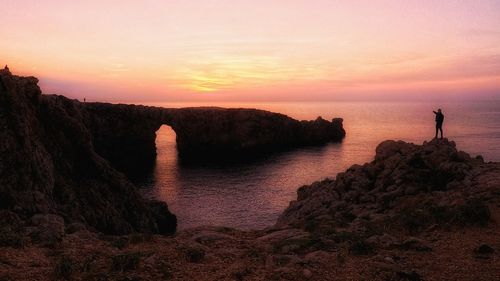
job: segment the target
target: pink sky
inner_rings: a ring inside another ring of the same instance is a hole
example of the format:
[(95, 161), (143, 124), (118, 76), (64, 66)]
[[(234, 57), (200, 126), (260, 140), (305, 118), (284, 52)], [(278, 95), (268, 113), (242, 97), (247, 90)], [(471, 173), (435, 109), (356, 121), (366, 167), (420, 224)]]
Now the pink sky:
[(221, 0), (171, 1), (98, 0), (75, 1), (57, 0), (1, 0), (0, 35), (0, 63), (9, 65), (15, 74), (37, 76), (44, 91), (81, 99), (116, 102), (235, 101), (278, 101), (360, 99), (465, 98), (500, 98), (500, 1), (436, 1), (432, 0), (406, 1), (360, 0), (342, 1), (320, 0)]

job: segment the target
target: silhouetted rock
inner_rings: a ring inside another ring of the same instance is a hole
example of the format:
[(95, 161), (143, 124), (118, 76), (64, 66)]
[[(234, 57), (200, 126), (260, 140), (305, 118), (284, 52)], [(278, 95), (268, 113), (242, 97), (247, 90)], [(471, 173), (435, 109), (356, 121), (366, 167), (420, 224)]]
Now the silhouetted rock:
[[(484, 200), (494, 198), (495, 188), (488, 189), (483, 186), (494, 185), (495, 180), (487, 177), (485, 171), (489, 171), (481, 158), (472, 158), (464, 152), (456, 150), (454, 142), (445, 139), (426, 142), (422, 146), (398, 141), (384, 141), (377, 147), (374, 161), (361, 165), (354, 165), (345, 172), (338, 174), (335, 180), (326, 180), (302, 187), (298, 190), (297, 201), (293, 201), (278, 220), (278, 226), (299, 226), (305, 229), (314, 221), (317, 229), (346, 225), (352, 230), (363, 229), (367, 222), (381, 221), (390, 219), (395, 221), (409, 233), (421, 232), (433, 224), (484, 225), (490, 221), (490, 211)], [(484, 182), (477, 182), (477, 174), (483, 174)], [(466, 193), (475, 190), (470, 194)]]
[(155, 162), (156, 152), (155, 142), (156, 138), (156, 131), (164, 124), (171, 126), (176, 134), (177, 149), (182, 161), (213, 161), (219, 159), (234, 158), (289, 149), (300, 146), (324, 144), (328, 142), (342, 140), (345, 134), (342, 124), (342, 119), (336, 118), (330, 122), (319, 117), (313, 121), (298, 121), (285, 115), (256, 109), (228, 109), (212, 107), (169, 109), (136, 105), (119, 105), (100, 103), (86, 103), (86, 126), (90, 129), (94, 146), (97, 153), (110, 161), (115, 167), (129, 175), (151, 169)]
[[(136, 189), (125, 176), (111, 167), (107, 161), (94, 151), (91, 132), (86, 126), (85, 120), (88, 114), (81, 103), (59, 96), (43, 96), (34, 77), (20, 77), (11, 75), (8, 71), (0, 70), (0, 194), (1, 208), (15, 212), (27, 226), (31, 223), (27, 220), (33, 216), (32, 222), (39, 228), (45, 225), (40, 218), (56, 215), (65, 221), (47, 219), (52, 225), (61, 223), (64, 234), (64, 223), (82, 222), (100, 231), (108, 233), (129, 233), (135, 231), (172, 233), (175, 229), (176, 221), (175, 217), (169, 213), (165, 203), (156, 203), (152, 205), (141, 198)], [(43, 229), (34, 234), (42, 240), (48, 237), (58, 239), (58, 234), (49, 234)]]

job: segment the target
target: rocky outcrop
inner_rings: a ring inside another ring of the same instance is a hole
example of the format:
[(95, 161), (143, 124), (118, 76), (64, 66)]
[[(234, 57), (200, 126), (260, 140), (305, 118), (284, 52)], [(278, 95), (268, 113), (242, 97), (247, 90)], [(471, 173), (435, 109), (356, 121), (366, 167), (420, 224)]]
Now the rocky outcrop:
[[(82, 222), (102, 232), (118, 234), (136, 231), (162, 233), (174, 233), (176, 226), (176, 217), (169, 212), (165, 203), (148, 202), (141, 198), (136, 189), (123, 174), (117, 171), (102, 157), (94, 151), (92, 133), (85, 124), (88, 113), (81, 103), (59, 96), (43, 96), (37, 84), (38, 80), (33, 77), (19, 77), (11, 75), (7, 70), (0, 70), (0, 207), (4, 216), (17, 217), (15, 224), (25, 224), (49, 229), (51, 223), (59, 229), (64, 227), (64, 223)], [(57, 238), (57, 234), (49, 234), (44, 230), (35, 230), (33, 236), (42, 237), (48, 236)], [(40, 217), (51, 218), (44, 221)]]
[(340, 141), (346, 135), (342, 125), (342, 119), (338, 118), (328, 121), (319, 117), (313, 121), (298, 121), (285, 115), (254, 109), (228, 109), (211, 107), (203, 108), (190, 108), (170, 109), (133, 105), (118, 105), (98, 103), (86, 103), (86, 126), (90, 129), (96, 152), (113, 163), (115, 167), (129, 175), (135, 173), (149, 170), (155, 162), (156, 153), (155, 144), (156, 132), (162, 124), (170, 125), (176, 134), (177, 149), (181, 160), (192, 161), (203, 161), (238, 157), (289, 149), (296, 147), (310, 145), (318, 145), (333, 141)]
[[(297, 200), (292, 202), (278, 220), (278, 226), (290, 225), (301, 228), (316, 229), (340, 227), (346, 227), (351, 231), (366, 230), (366, 224), (374, 226), (376, 221), (400, 221), (409, 233), (418, 232), (436, 223), (468, 224), (485, 225), (491, 217), (484, 201), (498, 196), (498, 178), (494, 178), (495, 173), (490, 174), (492, 169), (498, 169), (498, 165), (484, 163), (481, 157), (471, 158), (467, 153), (457, 150), (454, 142), (445, 139), (441, 140), (435, 139), (420, 146), (400, 141), (384, 141), (377, 147), (375, 158), (372, 162), (361, 165), (354, 165), (345, 172), (338, 174), (335, 180), (326, 180), (299, 188)], [(483, 176), (483, 181), (478, 181), (478, 175)]]

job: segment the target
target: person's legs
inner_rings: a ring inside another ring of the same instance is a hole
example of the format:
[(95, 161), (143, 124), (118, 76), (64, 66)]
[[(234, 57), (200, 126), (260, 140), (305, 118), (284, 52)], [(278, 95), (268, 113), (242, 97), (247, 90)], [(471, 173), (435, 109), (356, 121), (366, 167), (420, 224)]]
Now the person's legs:
[(443, 139), (443, 130), (441, 125), (439, 129), (441, 134), (441, 139)]
[(436, 139), (438, 135), (438, 129), (440, 133), (440, 137), (441, 139), (443, 138), (443, 134), (442, 125), (440, 124), (439, 123), (436, 127), (436, 137), (435, 135)]
[(436, 140), (438, 136), (438, 132), (439, 128), (437, 124), (436, 127), (435, 136)]

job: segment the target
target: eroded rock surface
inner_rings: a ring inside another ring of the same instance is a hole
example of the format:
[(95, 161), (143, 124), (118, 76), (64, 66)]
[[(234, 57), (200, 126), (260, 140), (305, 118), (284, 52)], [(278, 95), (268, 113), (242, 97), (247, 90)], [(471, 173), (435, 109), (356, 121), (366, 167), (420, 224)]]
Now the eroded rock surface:
[[(176, 217), (169, 212), (165, 202), (149, 202), (141, 198), (136, 189), (123, 174), (115, 170), (107, 161), (94, 151), (91, 132), (85, 125), (86, 113), (84, 105), (60, 96), (46, 96), (41, 94), (36, 78), (12, 76), (7, 70), (1, 70), (0, 75), (0, 208), (6, 210), (5, 214), (15, 213), (21, 222), (39, 228), (46, 224), (56, 225), (62, 223), (55, 218), (62, 217), (66, 223), (82, 222), (102, 232), (118, 234), (130, 233), (135, 231), (173, 233), (176, 227)], [(51, 237), (58, 241), (59, 231), (53, 232), (40, 230), (32, 237)], [(47, 218), (46, 223), (40, 218)], [(156, 211), (161, 209), (161, 215)]]
[(414, 214), (424, 225), (408, 225), (410, 231), (417, 231), (441, 220), (452, 220), (458, 223), (486, 223), (489, 214), (482, 202), (486, 198), (495, 197), (495, 189), (487, 189), (480, 185), (493, 184), (489, 182), (478, 182), (478, 175), (487, 176), (487, 166), (496, 168), (495, 164), (485, 164), (481, 157), (471, 158), (467, 153), (457, 150), (453, 141), (435, 139), (420, 146), (400, 141), (384, 141), (377, 147), (375, 158), (372, 162), (361, 165), (354, 165), (345, 172), (337, 175), (335, 180), (326, 180), (299, 188), (297, 200), (292, 202), (278, 220), (278, 225), (292, 225), (307, 228), (349, 226), (353, 232), (358, 228), (363, 229), (368, 221), (373, 224), (374, 221), (388, 220), (404, 213), (422, 209), (422, 214)]

